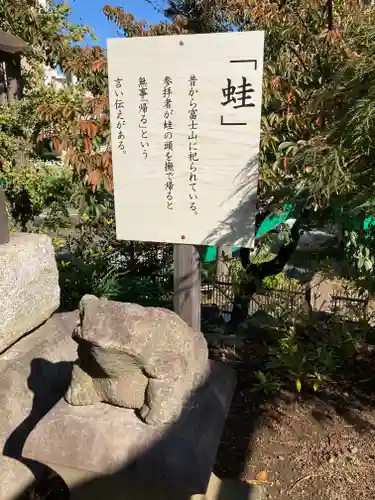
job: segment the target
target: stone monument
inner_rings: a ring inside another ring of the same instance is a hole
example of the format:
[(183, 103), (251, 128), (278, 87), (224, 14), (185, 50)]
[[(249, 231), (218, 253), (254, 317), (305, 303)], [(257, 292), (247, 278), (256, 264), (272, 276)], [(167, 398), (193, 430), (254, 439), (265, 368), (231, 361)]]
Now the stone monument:
[[(161, 308), (145, 307), (136, 304), (115, 302), (86, 295), (81, 299), (78, 322), (72, 336), (78, 345), (78, 358), (73, 365), (72, 378), (64, 397), (38, 424), (28, 437), (23, 450), (24, 457), (41, 462), (56, 471), (69, 484), (72, 500), (92, 498), (92, 488), (99, 492), (99, 485), (106, 484), (107, 498), (113, 500), (120, 498), (122, 492), (130, 492), (135, 484), (143, 485), (148, 482), (178, 493), (167, 498), (219, 499), (220, 482), (212, 473), (221, 435), (236, 383), (234, 372), (227, 365), (209, 360), (206, 340), (202, 333), (193, 331), (175, 312)], [(155, 497), (155, 489), (151, 488), (150, 495), (134, 491), (130, 497), (135, 500)]]
[(40, 325), (50, 317), (60, 305), (60, 298), (59, 277), (51, 238), (45, 235), (22, 233), (11, 233), (10, 242), (0, 245), (0, 269), (1, 273), (0, 286), (0, 353), (10, 346), (20, 338)]
[(140, 417), (146, 424), (167, 424), (180, 416), (183, 406), (195, 390), (202, 385), (209, 372), (208, 352), (206, 340), (201, 332), (194, 332), (180, 317), (170, 310), (152, 307), (143, 307), (137, 304), (110, 301), (87, 295), (82, 298), (80, 305), (80, 322), (72, 336), (78, 344), (78, 359), (73, 368), (72, 382), (66, 396), (66, 402), (76, 406), (92, 405), (99, 402), (106, 402), (120, 407), (138, 409)]
[[(37, 480), (41, 479), (42, 469), (32, 470), (23, 463), (21, 453), (24, 437), (33, 426), (36, 415), (43, 415), (62, 397), (69, 385), (71, 370), (71, 364), (75, 358), (76, 345), (70, 337), (78, 316), (76, 312), (66, 314), (54, 313), (60, 305), (60, 294), (58, 270), (51, 238), (46, 235), (11, 232), (5, 240), (0, 238), (0, 433), (0, 500), (13, 500), (20, 497)], [(5, 237), (8, 230), (7, 213), (0, 214), (0, 230)]]

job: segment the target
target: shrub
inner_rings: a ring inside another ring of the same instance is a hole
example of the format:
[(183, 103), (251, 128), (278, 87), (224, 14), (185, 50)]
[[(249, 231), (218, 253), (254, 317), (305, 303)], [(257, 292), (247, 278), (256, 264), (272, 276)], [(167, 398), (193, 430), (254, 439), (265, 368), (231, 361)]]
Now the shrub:
[(359, 323), (355, 324), (343, 321), (340, 317), (333, 315), (316, 315), (311, 319), (302, 312), (278, 317), (277, 321), (267, 321), (268, 317), (259, 314), (249, 320), (248, 328), (249, 332), (246, 351), (250, 353), (250, 359), (254, 360), (253, 352), (260, 353), (253, 364), (253, 389), (268, 394), (272, 392), (277, 392), (280, 388), (293, 389), (300, 392), (318, 391), (328, 383), (346, 376), (345, 371), (350, 364), (355, 364), (363, 349), (366, 350), (366, 342), (368, 326)]
[(60, 285), (62, 297), (61, 304), (62, 309), (67, 310), (75, 309), (82, 296), (88, 293), (114, 300), (135, 302), (145, 305), (171, 306), (171, 302), (173, 282), (171, 269), (172, 259), (172, 246), (160, 244), (118, 241), (116, 236), (113, 211), (108, 211), (106, 217), (92, 218), (84, 216), (82, 221), (73, 234), (60, 243), (56, 249), (60, 278)]
[(1, 175), (2, 184), (4, 185), (10, 213), (15, 222), (21, 226), (22, 230), (26, 229), (28, 223), (34, 221), (35, 217), (43, 213), (46, 216), (51, 215), (49, 220), (54, 221), (53, 225), (57, 227), (62, 221), (58, 217), (68, 217), (68, 207), (73, 191), (72, 178), (72, 171), (60, 162), (36, 160), (29, 160), (25, 165), (16, 167), (12, 166), (8, 163), (4, 164)]

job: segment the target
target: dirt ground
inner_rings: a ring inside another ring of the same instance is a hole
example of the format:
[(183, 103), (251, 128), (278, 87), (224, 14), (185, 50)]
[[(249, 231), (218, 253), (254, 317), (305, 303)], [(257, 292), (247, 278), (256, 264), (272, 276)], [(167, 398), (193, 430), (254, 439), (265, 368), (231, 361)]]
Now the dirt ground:
[(216, 466), (216, 473), (220, 475), (258, 483), (265, 487), (265, 499), (270, 500), (360, 500), (375, 498), (375, 400), (373, 396), (375, 376), (375, 361), (372, 351), (364, 360), (353, 360), (352, 366), (343, 367), (342, 380), (332, 381), (324, 391), (305, 395), (296, 395), (286, 391), (267, 401), (247, 388), (246, 366), (239, 370), (239, 382), (224, 432)]

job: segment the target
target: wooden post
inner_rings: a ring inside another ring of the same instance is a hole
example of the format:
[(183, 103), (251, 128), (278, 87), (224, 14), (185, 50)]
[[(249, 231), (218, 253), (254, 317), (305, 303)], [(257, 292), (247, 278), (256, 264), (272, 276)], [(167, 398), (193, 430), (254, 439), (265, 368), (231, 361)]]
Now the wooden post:
[(195, 246), (192, 245), (174, 244), (174, 299), (173, 303), (175, 312), (188, 324), (196, 331), (200, 331), (201, 325), (201, 285), (200, 262), (200, 256)]
[(0, 186), (0, 244), (4, 244), (9, 242), (10, 236), (9, 230), (8, 215), (6, 208), (5, 201), (5, 195), (3, 190)]

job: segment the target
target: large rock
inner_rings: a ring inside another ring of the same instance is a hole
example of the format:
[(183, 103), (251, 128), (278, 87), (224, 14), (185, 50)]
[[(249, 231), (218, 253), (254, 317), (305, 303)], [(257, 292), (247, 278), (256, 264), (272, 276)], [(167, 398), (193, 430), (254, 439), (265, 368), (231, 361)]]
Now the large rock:
[(166, 424), (179, 417), (182, 407), (193, 391), (201, 385), (209, 370), (207, 343), (202, 333), (193, 331), (176, 313), (166, 309), (151, 307), (143, 307), (137, 304), (116, 302), (87, 295), (80, 302), (81, 323), (77, 328), (73, 338), (78, 342), (78, 360), (74, 367), (71, 385), (65, 399), (74, 406), (92, 405), (101, 401), (125, 408), (139, 409), (142, 420), (149, 424)]
[(39, 326), (50, 317), (59, 306), (60, 300), (60, 292), (58, 280), (58, 272), (51, 240), (49, 236), (23, 233), (13, 233), (9, 242), (0, 246), (0, 353), (6, 349), (26, 333)]
[(100, 403), (93, 406), (73, 407), (62, 400), (46, 415), (29, 436), (24, 448), (24, 457), (47, 464), (60, 473), (60, 466), (67, 467), (71, 470), (81, 471), (82, 477), (89, 473), (97, 476), (132, 473), (135, 479), (150, 481), (193, 494), (205, 494), (209, 482), (227, 413), (229, 409), (235, 385), (235, 376), (233, 370), (221, 363), (211, 362), (211, 367), (206, 380), (185, 405), (179, 419), (170, 425), (150, 426), (143, 423), (135, 415), (134, 411)]
[(63, 396), (70, 382), (73, 361), (76, 355), (76, 345), (71, 338), (72, 332), (79, 316), (75, 313), (55, 314), (41, 327), (22, 339), (0, 356), (0, 449), (2, 453), (0, 457), (0, 500), (16, 500), (34, 481), (36, 477), (45, 472), (44, 468), (35, 463), (22, 459), (23, 445), (29, 433), (39, 421)]

